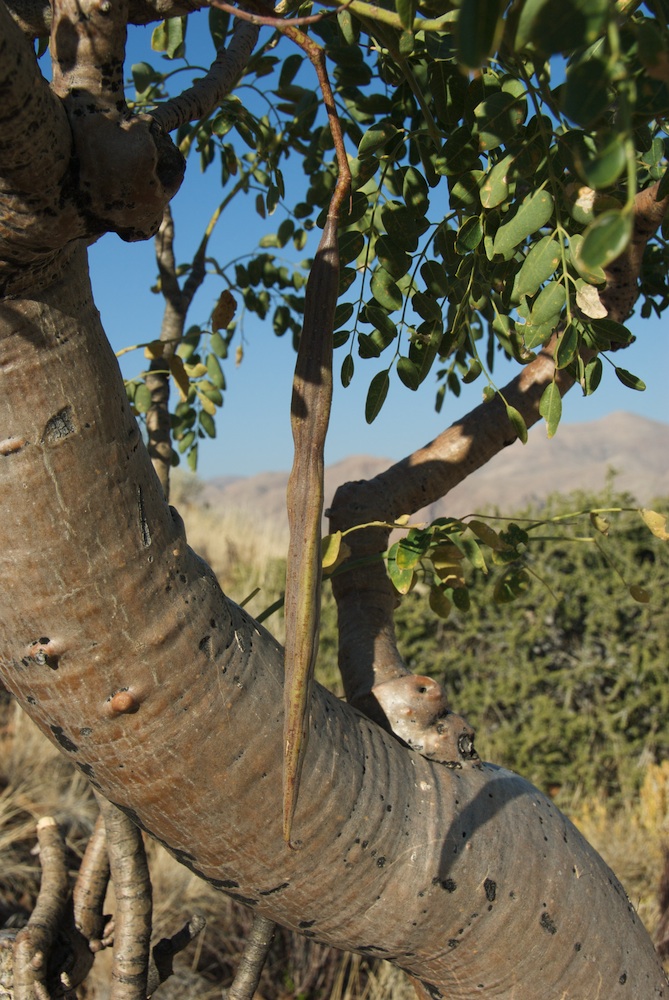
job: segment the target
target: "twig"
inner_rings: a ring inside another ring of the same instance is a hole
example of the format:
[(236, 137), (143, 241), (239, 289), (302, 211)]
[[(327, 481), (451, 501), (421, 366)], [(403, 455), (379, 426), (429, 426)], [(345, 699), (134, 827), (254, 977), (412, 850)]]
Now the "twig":
[(109, 855), (110, 867), (117, 907), (116, 911), (111, 992), (110, 1000), (146, 1000), (150, 949), (152, 906), (151, 884), (141, 832), (118, 807), (96, 794), (105, 825)]
[(72, 991), (85, 977), (92, 963), (92, 957), (83, 938), (76, 932), (73, 922), (66, 857), (66, 844), (53, 817), (44, 817), (36, 823), (42, 873), (40, 889), (36, 904), (27, 925), (18, 932), (13, 947), (13, 987), (15, 1000), (48, 1000), (56, 988), (65, 997), (74, 996)]
[(274, 922), (256, 913), (233, 981), (226, 995), (226, 1000), (252, 1000), (258, 987), (263, 968), (274, 936), (275, 926)]
[(99, 951), (103, 946), (104, 928), (105, 920), (102, 910), (109, 881), (110, 870), (103, 816), (100, 815), (87, 845), (78, 874), (73, 893), (74, 916), (75, 924), (88, 942), (92, 952)]

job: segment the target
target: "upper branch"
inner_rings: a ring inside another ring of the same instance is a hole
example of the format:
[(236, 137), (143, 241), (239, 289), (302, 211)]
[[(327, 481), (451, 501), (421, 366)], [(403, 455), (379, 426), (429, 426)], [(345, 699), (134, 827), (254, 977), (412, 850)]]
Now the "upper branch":
[[(139, 25), (147, 24), (170, 17), (184, 15), (206, 6), (205, 0), (130, 0), (128, 15), (128, 23)], [(52, 22), (52, 7), (48, 0), (7, 0), (6, 5), (11, 15), (23, 33), (30, 39), (48, 36)]]
[(171, 132), (186, 123), (200, 119), (211, 113), (232, 89), (242, 73), (247, 64), (256, 42), (259, 30), (257, 26), (237, 21), (232, 39), (227, 49), (220, 51), (206, 75), (181, 94), (162, 104), (152, 112), (152, 116), (166, 132)]

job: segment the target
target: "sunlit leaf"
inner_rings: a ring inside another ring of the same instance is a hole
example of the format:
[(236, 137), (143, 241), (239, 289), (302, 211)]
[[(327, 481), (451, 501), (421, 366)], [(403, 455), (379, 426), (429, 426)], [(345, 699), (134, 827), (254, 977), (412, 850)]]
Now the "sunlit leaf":
[(619, 380), (627, 387), (639, 391), (644, 391), (646, 388), (646, 384), (638, 377), (627, 370), (619, 367), (615, 367), (615, 373)]
[(410, 569), (403, 569), (398, 566), (396, 559), (398, 548), (398, 543), (395, 543), (388, 552), (388, 574), (393, 585), (398, 592), (403, 595), (408, 593), (412, 586), (414, 579), (414, 572)]
[(653, 510), (644, 508), (640, 510), (640, 514), (644, 522), (654, 535), (664, 541), (669, 541), (669, 533), (667, 530), (667, 516)]
[(545, 389), (542, 395), (539, 406), (539, 410), (547, 425), (547, 434), (550, 439), (555, 435), (562, 414), (562, 399), (558, 387), (555, 382), (551, 382)]
[(513, 288), (513, 297), (516, 302), (524, 296), (531, 296), (535, 294), (544, 282), (553, 275), (560, 260), (560, 249), (557, 241), (553, 235), (543, 237), (533, 245), (526, 257), (516, 277)]
[(523, 444), (527, 443), (528, 434), (527, 427), (523, 418), (519, 411), (514, 407), (508, 404), (504, 404), (508, 418), (512, 424), (519, 439)]
[(632, 235), (632, 217), (627, 213), (613, 210), (605, 212), (596, 218), (586, 230), (580, 249), (580, 257), (586, 267), (592, 270), (599, 268), (604, 268), (619, 256), (626, 248)]
[(554, 203), (552, 195), (543, 189), (529, 196), (524, 200), (512, 218), (500, 226), (495, 235), (493, 243), (494, 254), (501, 254), (507, 259), (526, 238), (541, 229), (550, 219), (553, 213)]

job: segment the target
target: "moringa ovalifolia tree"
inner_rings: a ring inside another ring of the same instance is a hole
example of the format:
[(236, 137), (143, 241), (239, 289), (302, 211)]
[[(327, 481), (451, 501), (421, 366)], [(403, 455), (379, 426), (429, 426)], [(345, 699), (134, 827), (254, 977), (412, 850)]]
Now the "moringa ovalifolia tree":
[[(334, 16), (276, 30), (318, 32), (334, 65), (335, 99), (348, 148), (353, 196), (340, 213), (338, 290), (356, 292), (359, 309), (341, 303), (333, 318), (336, 344), (355, 343), (358, 354), (385, 359), (370, 385), (366, 416), (379, 412), (393, 366), (409, 389), (417, 389), (435, 364), (450, 389), (491, 369), (497, 343), (524, 366), (516, 380), (497, 394), (488, 375), (483, 405), (373, 483), (343, 487), (330, 512), (336, 531), (375, 521), (379, 526), (346, 534), (352, 567), (339, 566), (340, 658), (348, 695), (365, 716), (315, 688), (290, 847), (282, 837), (283, 653), (272, 637), (222, 594), (209, 569), (188, 549), (179, 515), (166, 505), (93, 304), (85, 248), (106, 231), (131, 241), (155, 234), (183, 175), (182, 157), (165, 130), (189, 144), (188, 122), (197, 121), (203, 148), (227, 127), (214, 113), (251, 58), (258, 25), (243, 22), (225, 39), (211, 71), (183, 95), (132, 114), (124, 101), (122, 70), (127, 25), (184, 13), (184, 6), (119, 0), (57, 0), (52, 7), (0, 3), (0, 91), (3, 109), (0, 304), (2, 535), (1, 676), (26, 710), (101, 791), (194, 871), (260, 913), (335, 945), (390, 959), (419, 978), (429, 997), (660, 997), (668, 989), (651, 944), (614, 876), (555, 807), (521, 778), (477, 760), (468, 725), (448, 711), (435, 683), (408, 674), (396, 650), (392, 616), (396, 598), (381, 560), (388, 524), (441, 495), (543, 416), (554, 434), (562, 393), (578, 382), (589, 393), (601, 378), (600, 350), (622, 346), (630, 337), (623, 325), (641, 286), (648, 309), (665, 298), (664, 243), (654, 237), (666, 212), (663, 129), (667, 32), (663, 11), (598, 2), (501, 4), (497, 2), (385, 7), (352, 0)], [(513, 556), (513, 540), (455, 523), (409, 539), (390, 559), (389, 575), (401, 591), (422, 556), (433, 557), (435, 607), (461, 598), (457, 566), (434, 553), (482, 559), (482, 546)], [(292, 83), (297, 66), (287, 54), (279, 66), (279, 110), (296, 120), (291, 148), (302, 153), (309, 180), (293, 214), (299, 220), (329, 206), (336, 176), (324, 124), (314, 127), (313, 100)], [(333, 214), (313, 296), (304, 329), (329, 334), (332, 286)], [(287, 279), (264, 257), (258, 275), (241, 268), (234, 286), (257, 311), (268, 310), (258, 284), (285, 291)], [(313, 389), (328, 377), (327, 349), (292, 408), (309, 432)], [(53, 79), (47, 84), (34, 57), (32, 39), (49, 34)], [(287, 293), (273, 315), (277, 328), (293, 325), (304, 304)], [(182, 385), (186, 399), (174, 422), (177, 436), (187, 433), (197, 391)], [(550, 56), (570, 55), (565, 84), (550, 85)], [(354, 373), (350, 350), (341, 367), (345, 383)], [(276, 172), (266, 195), (275, 204), (280, 192)], [(254, 4), (252, 20), (268, 22), (270, 12)], [(512, 562), (506, 583), (510, 594), (518, 584)], [(640, 387), (636, 378), (617, 365), (621, 380)]]

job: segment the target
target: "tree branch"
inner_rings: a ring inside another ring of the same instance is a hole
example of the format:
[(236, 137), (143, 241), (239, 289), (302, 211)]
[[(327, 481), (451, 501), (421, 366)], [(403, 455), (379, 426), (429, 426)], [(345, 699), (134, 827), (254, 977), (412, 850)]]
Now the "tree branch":
[(234, 87), (248, 62), (258, 37), (258, 26), (236, 21), (233, 36), (227, 49), (220, 51), (206, 75), (181, 94), (160, 105), (151, 112), (153, 118), (168, 133), (186, 123), (204, 118), (214, 110)]
[[(169, 18), (188, 14), (207, 6), (206, 0), (130, 0), (128, 15), (128, 24), (143, 25)], [(51, 30), (52, 18), (52, 8), (48, 0), (6, 0), (7, 8), (23, 34), (30, 40), (47, 36)]]
[(259, 914), (255, 914), (252, 926), (247, 938), (243, 952), (233, 982), (227, 992), (224, 1000), (253, 1000), (260, 981), (261, 974), (275, 933), (275, 923)]

